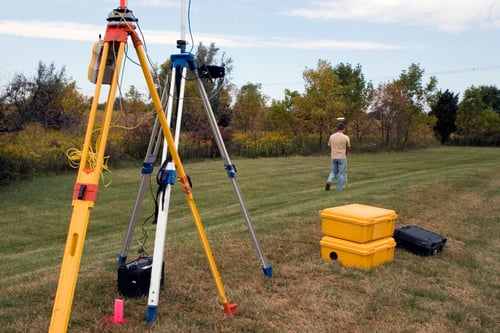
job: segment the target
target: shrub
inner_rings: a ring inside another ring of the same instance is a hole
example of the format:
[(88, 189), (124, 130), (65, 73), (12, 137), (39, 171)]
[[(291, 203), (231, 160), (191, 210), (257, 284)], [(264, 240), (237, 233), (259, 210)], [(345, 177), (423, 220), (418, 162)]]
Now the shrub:
[[(312, 138), (313, 137), (298, 138), (288, 134), (273, 132), (263, 132), (258, 134), (247, 132), (235, 133), (231, 148), (232, 152), (241, 156), (253, 158), (259, 157), (282, 156), (288, 156), (296, 154), (302, 154), (305, 152), (315, 152), (319, 149), (313, 149), (312, 147), (317, 144), (316, 137)], [(316, 141), (313, 146), (312, 141)]]
[(70, 133), (62, 131), (45, 130), (38, 124), (28, 124), (23, 131), (12, 133), (2, 133), (0, 144), (0, 183), (7, 183), (11, 181), (45, 172), (57, 172), (71, 169), (70, 168), (65, 155), (68, 148), (75, 147), (75, 143), (82, 140)]

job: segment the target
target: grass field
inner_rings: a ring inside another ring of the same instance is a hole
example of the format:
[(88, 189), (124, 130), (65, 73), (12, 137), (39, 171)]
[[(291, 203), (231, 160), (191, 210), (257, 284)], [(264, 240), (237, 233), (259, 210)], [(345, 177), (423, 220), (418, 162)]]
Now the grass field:
[[(149, 326), (145, 321), (147, 298), (125, 299), (125, 326), (112, 326), (102, 318), (112, 316), (114, 299), (122, 297), (117, 293), (117, 253), (121, 250), (140, 179), (140, 166), (105, 173), (105, 182), (112, 180), (110, 187), (101, 186), (95, 208), (92, 210), (71, 315), (69, 332), (437, 332), (499, 332), (500, 314), (500, 149), (444, 147), (398, 153), (356, 154), (349, 157), (349, 188), (341, 192), (323, 190), (329, 167), (328, 157), (302, 157), (234, 160), (238, 170), (238, 180), (265, 257), (273, 266), (273, 278), (268, 280), (263, 274), (232, 187), (220, 160), (186, 163), (184, 167), (192, 179), (194, 195), (229, 301), (240, 304), (233, 318), (225, 315), (197, 232), (180, 186), (174, 186), (170, 208), (165, 255), (165, 284), (160, 297), (157, 320)], [(49, 325), (71, 210), (71, 197), (76, 173), (56, 176), (40, 177), (0, 188), (0, 253), (4, 263), (0, 272), (0, 332), (46, 332)], [(396, 227), (415, 224), (446, 236), (448, 240), (443, 252), (433, 257), (419, 257), (399, 248), (395, 250), (394, 261), (366, 270), (342, 267), (337, 263), (328, 263), (320, 257), (321, 222), (320, 209), (358, 202), (397, 211)], [(136, 239), (147, 236), (146, 248), (151, 256), (154, 243), (154, 227), (147, 218), (155, 210), (149, 194), (143, 205), (141, 220), (135, 232)], [(135, 240), (128, 258), (135, 257), (138, 247)]]

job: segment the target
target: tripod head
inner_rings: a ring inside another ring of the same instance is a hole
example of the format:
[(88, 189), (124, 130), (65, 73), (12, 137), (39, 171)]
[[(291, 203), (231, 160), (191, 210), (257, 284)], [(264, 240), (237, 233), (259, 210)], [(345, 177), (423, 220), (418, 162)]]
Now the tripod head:
[(184, 52), (186, 48), (187, 44), (186, 40), (182, 39), (181, 40), (177, 40), (177, 44), (176, 47), (182, 51), (180, 52)]

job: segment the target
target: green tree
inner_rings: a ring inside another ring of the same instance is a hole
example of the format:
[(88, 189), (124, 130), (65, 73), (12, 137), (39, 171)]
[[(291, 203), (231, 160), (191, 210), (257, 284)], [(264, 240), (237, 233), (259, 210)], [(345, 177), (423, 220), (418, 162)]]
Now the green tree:
[[(492, 108), (495, 112), (500, 114), (500, 89), (499, 89), (495, 86), (480, 86), (476, 88), (479, 90), (479, 91), (482, 97), (483, 102), (488, 106), (492, 107)], [(472, 89), (476, 89), (473, 87), (469, 88)]]
[[(197, 47), (197, 51), (194, 59), (198, 72), (202, 74), (202, 83), (214, 115), (221, 126), (228, 126), (231, 121), (231, 93), (233, 88), (229, 81), (230, 76), (232, 69), (232, 59), (228, 57), (223, 53), (219, 56), (220, 49), (213, 43), (208, 47), (200, 43)], [(191, 132), (205, 131), (208, 126), (207, 120), (202, 99), (195, 82), (193, 80), (197, 74), (188, 69), (185, 79), (185, 87), (183, 104), (182, 123), (182, 129)], [(172, 81), (171, 76), (173, 65), (176, 65), (176, 77), (174, 81), (176, 92), (174, 107), (176, 109), (179, 102), (180, 83), (182, 75), (182, 68), (181, 64), (172, 64), (170, 58), (160, 66), (160, 69), (157, 79), (163, 89), (167, 89)], [(224, 75), (219, 77), (212, 76), (205, 66), (217, 66), (223, 68)], [(172, 123), (175, 123), (175, 119), (176, 115), (174, 113)]]
[(136, 89), (134, 85), (130, 85), (128, 91), (122, 96), (116, 98), (114, 107), (116, 111), (120, 111), (120, 114), (123, 120), (122, 120), (125, 127), (135, 126), (143, 120), (145, 116), (147, 117), (150, 115), (145, 115), (152, 109), (151, 105), (148, 105), (145, 100), (144, 94), (140, 92)]
[(384, 145), (388, 147), (394, 144), (397, 146), (401, 141), (400, 116), (403, 111), (408, 109), (411, 103), (398, 81), (394, 81), (382, 84), (378, 86), (373, 95), (371, 108), (373, 117), (376, 119), (380, 129), (380, 136)]
[[(220, 125), (224, 127), (228, 126), (231, 121), (231, 92), (233, 88), (228, 82), (230, 81), (233, 68), (233, 62), (232, 58), (228, 57), (225, 52), (219, 53), (220, 49), (212, 42), (208, 47), (199, 42), (195, 61), (198, 67), (200, 74), (204, 79), (202, 81), (215, 117)], [(216, 71), (212, 73), (209, 68), (222, 68), (224, 72)]]
[(75, 82), (71, 82), (66, 79), (64, 67), (57, 72), (54, 63), (48, 66), (39, 61), (36, 75), (32, 80), (28, 79), (22, 75), (16, 75), (13, 81), (9, 83), (5, 92), (0, 98), (2, 114), (0, 118), (4, 130), (15, 131), (20, 130), (26, 122), (35, 122), (39, 123), (46, 129), (63, 129), (68, 126), (74, 126), (76, 121), (79, 121), (83, 109), (87, 104), (87, 99), (77, 92)]
[(500, 144), (500, 114), (494, 110), (492, 109), (488, 109), (490, 110), (487, 110), (485, 115), (486, 121), (486, 133), (487, 143), (497, 146), (499, 146)]
[(408, 69), (403, 71), (400, 75), (398, 82), (408, 98), (410, 103), (406, 109), (400, 110), (398, 117), (398, 130), (402, 136), (402, 142), (398, 142), (404, 148), (410, 140), (412, 135), (419, 134), (419, 130), (425, 130), (428, 119), (426, 111), (430, 109), (430, 103), (435, 96), (435, 92), (437, 85), (437, 80), (433, 75), (425, 85), (423, 79), (425, 70), (420, 68), (419, 64), (411, 64)]
[(9, 82), (0, 98), (0, 131), (5, 132), (16, 132), (21, 130), (27, 116), (26, 114), (31, 102), (31, 96), (32, 92), (31, 87), (31, 83), (23, 74), (16, 74), (11, 82)]
[(431, 106), (431, 110), (429, 113), (430, 116), (435, 116), (437, 120), (436, 124), (433, 128), (436, 136), (443, 145), (449, 140), (451, 134), (456, 131), (456, 127), (455, 123), (457, 114), (458, 106), (458, 94), (454, 94), (447, 89), (444, 93), (440, 90), (437, 94), (436, 102)]
[(129, 91), (125, 94), (125, 100), (124, 111), (128, 113), (143, 113), (149, 110), (145, 102), (143, 94), (138, 91), (133, 84), (129, 87)]
[(305, 82), (305, 92), (302, 99), (296, 99), (298, 109), (297, 112), (297, 119), (302, 125), (302, 134), (316, 133), (318, 136), (318, 147), (322, 147), (326, 142), (329, 136), (334, 130), (337, 123), (336, 118), (342, 116), (342, 112), (346, 110), (346, 106), (342, 97), (343, 92), (339, 77), (328, 61), (324, 60), (319, 60), (316, 69), (306, 69), (303, 74)]
[(480, 92), (474, 89), (465, 90), (463, 98), (459, 105), (457, 114), (456, 125), (458, 134), (462, 136), (467, 144), (473, 144), (479, 136), (484, 130), (486, 122), (485, 115), (486, 105), (483, 101)]
[(500, 138), (500, 114), (495, 111), (492, 106), (487, 104), (480, 88), (472, 87), (465, 91), (461, 102), (459, 103), (456, 122), (457, 132), (463, 139), (466, 144), (471, 145), (480, 145), (489, 144), (498, 145)]
[(63, 88), (59, 97), (61, 106), (63, 111), (60, 124), (62, 129), (69, 130), (74, 130), (81, 126), (83, 121), (83, 116), (86, 110), (90, 109), (90, 99), (84, 96), (78, 92), (75, 82), (69, 82)]
[(414, 136), (416, 141), (420, 135), (425, 138), (431, 131), (433, 123), (425, 112), (430, 109), (429, 105), (435, 96), (435, 92), (437, 81), (434, 76), (424, 85), (423, 80), (424, 70), (415, 64), (411, 64), (407, 70), (403, 70), (398, 79), (391, 82), (380, 85), (373, 95), (372, 104), (371, 108), (374, 116), (378, 119), (384, 144), (404, 149)]
[(297, 125), (296, 116), (297, 109), (295, 100), (301, 96), (298, 91), (290, 91), (289, 89), (285, 89), (285, 98), (281, 101), (273, 99), (267, 113), (266, 130), (271, 131), (275, 131), (286, 134), (291, 134), (294, 136), (298, 136), (300, 126)]
[(261, 93), (261, 84), (254, 84), (248, 83), (241, 87), (237, 93), (235, 103), (233, 107), (233, 118), (232, 125), (236, 130), (253, 133), (255, 136), (264, 129), (266, 102), (266, 97)]
[(359, 64), (355, 67), (349, 64), (340, 63), (339, 65), (335, 66), (334, 71), (337, 75), (339, 79), (339, 83), (341, 87), (341, 95), (343, 102), (344, 110), (340, 110), (340, 114), (344, 117), (349, 125), (348, 128), (353, 130), (355, 140), (359, 142), (370, 126), (370, 122), (367, 116), (366, 111), (370, 101), (369, 101), (373, 88), (372, 84), (365, 81), (361, 66)]
[(35, 121), (40, 123), (47, 129), (61, 129), (61, 119), (64, 111), (60, 102), (60, 97), (66, 83), (64, 66), (60, 71), (57, 72), (53, 63), (48, 66), (40, 62), (37, 70), (37, 74), (33, 83), (32, 90), (32, 99), (28, 110), (27, 121)]

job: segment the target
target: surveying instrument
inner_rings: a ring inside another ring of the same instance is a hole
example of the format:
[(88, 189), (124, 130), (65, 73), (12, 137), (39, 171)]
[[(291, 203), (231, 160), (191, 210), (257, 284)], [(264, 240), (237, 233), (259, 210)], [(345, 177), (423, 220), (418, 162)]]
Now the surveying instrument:
[[(227, 173), (232, 182), (266, 277), (272, 277), (272, 265), (267, 265), (260, 248), (236, 180), (236, 171), (228, 155), (192, 54), (185, 52), (186, 43), (183, 37), (176, 45), (182, 50), (180, 54), (171, 56), (172, 69), (170, 91), (167, 97), (167, 114), (165, 112), (149, 68), (142, 41), (135, 30), (137, 19), (127, 7), (126, 0), (120, 0), (119, 7), (109, 13), (105, 36), (94, 47), (94, 52), (97, 56), (94, 63), (94, 68), (89, 68), (89, 79), (96, 84), (94, 96), (92, 103), (76, 181), (73, 191), (72, 204), (73, 208), (62, 260), (57, 290), (54, 302), (49, 332), (56, 333), (67, 332), (84, 242), (91, 210), (94, 206), (97, 197), (99, 181), (104, 167), (106, 145), (110, 128), (120, 69), (123, 62), (128, 38), (132, 40), (156, 113), (156, 118), (147, 153), (143, 166), (141, 183), (122, 251), (119, 255), (119, 264), (125, 263), (137, 217), (143, 197), (146, 180), (150, 177), (158, 150), (158, 145), (162, 138), (164, 142), (162, 156), (163, 182), (165, 189), (161, 194), (164, 204), (163, 215), (158, 214), (156, 234), (146, 321), (151, 323), (155, 318), (159, 294), (161, 271), (167, 220), (168, 204), (171, 186), (178, 180), (183, 191), (198, 232), (225, 312), (229, 315), (235, 314), (237, 304), (229, 303), (201, 221), (191, 188), (190, 179), (186, 174), (177, 150), (179, 138), (185, 79), (188, 68), (195, 73), (197, 87), (201, 95), (206, 113)], [(110, 85), (103, 115), (98, 126), (96, 116), (102, 84)], [(178, 90), (176, 137), (172, 135), (167, 117), (171, 118), (176, 86)], [(181, 34), (184, 38), (185, 23), (185, 5), (182, 0), (182, 11)], [(95, 151), (91, 149), (93, 133), (99, 133)], [(175, 80), (178, 69), (182, 71), (180, 84), (176, 84)]]

